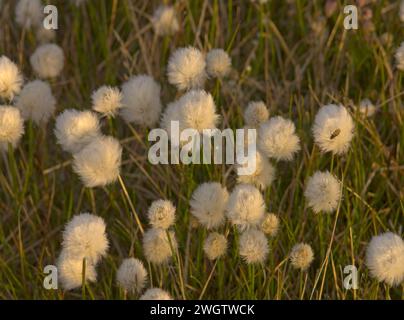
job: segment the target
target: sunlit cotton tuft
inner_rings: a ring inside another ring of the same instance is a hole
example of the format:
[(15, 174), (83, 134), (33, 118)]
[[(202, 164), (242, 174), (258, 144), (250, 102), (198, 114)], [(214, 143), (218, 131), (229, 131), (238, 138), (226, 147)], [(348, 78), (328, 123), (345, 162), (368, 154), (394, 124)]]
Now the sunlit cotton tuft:
[(23, 78), (16, 64), (4, 55), (0, 57), (0, 97), (4, 99), (11, 100), (15, 97), (14, 96), (20, 92), (23, 82)]
[(165, 291), (161, 289), (157, 288), (149, 288), (140, 298), (140, 300), (172, 300), (172, 297)]
[(153, 228), (148, 230), (144, 233), (143, 240), (143, 247), (144, 253), (146, 260), (154, 264), (161, 264), (167, 262), (172, 255), (176, 252), (177, 248), (177, 242), (175, 237), (174, 232), (165, 230), (158, 228)]
[(222, 256), (226, 253), (227, 247), (227, 240), (225, 236), (216, 232), (211, 232), (205, 240), (204, 242), (203, 249), (208, 259), (213, 260), (214, 260)]
[(308, 203), (309, 207), (311, 207), (316, 214), (322, 211), (329, 213), (333, 212), (338, 206), (338, 204), (341, 198), (341, 185), (339, 181), (330, 173), (328, 171), (324, 172), (316, 171), (313, 176), (309, 178), (304, 194)]
[(279, 227), (279, 219), (275, 214), (271, 213), (266, 213), (261, 224), (261, 230), (266, 234), (273, 237), (278, 233)]
[(169, 83), (176, 86), (180, 90), (187, 90), (195, 88), (203, 88), (207, 75), (205, 69), (206, 65), (204, 56), (201, 51), (193, 47), (179, 48), (169, 57), (168, 68), (167, 74)]
[(133, 258), (124, 259), (117, 272), (116, 278), (118, 285), (127, 291), (134, 293), (138, 293), (142, 291), (146, 283), (147, 279), (147, 272), (143, 264), (139, 259)]
[(54, 44), (43, 44), (37, 48), (30, 58), (30, 62), (32, 67), (35, 72), (39, 77), (44, 79), (49, 78), (54, 78), (58, 76), (61, 72), (64, 66), (64, 59), (65, 61), (63, 50), (58, 45)]
[(118, 88), (107, 86), (103, 86), (94, 91), (91, 97), (92, 101), (92, 109), (95, 111), (105, 115), (112, 116), (118, 111), (118, 109), (122, 107), (122, 95)]
[(43, 6), (40, 0), (19, 0), (15, 8), (15, 19), (17, 24), (24, 28), (29, 29), (36, 26), (40, 25), (44, 16), (43, 11)]
[(14, 149), (18, 144), (24, 132), (24, 124), (20, 112), (17, 108), (10, 106), (0, 106), (0, 151), (7, 151), (9, 143)]
[(16, 99), (15, 106), (20, 110), (21, 114), (24, 119), (32, 119), (35, 123), (39, 124), (47, 122), (54, 112), (56, 108), (56, 100), (52, 93), (51, 88), (49, 84), (43, 81), (39, 80), (34, 80), (34, 81), (27, 83), (23, 88), (20, 94)]
[(160, 5), (155, 11), (152, 18), (153, 27), (157, 35), (161, 36), (172, 35), (179, 31), (179, 24), (174, 7), (165, 5)]
[(290, 256), (290, 260), (293, 267), (300, 270), (305, 271), (311, 264), (314, 258), (313, 250), (312, 250), (311, 246), (305, 243), (299, 243), (294, 246), (291, 251)]
[(239, 239), (239, 254), (247, 264), (251, 264), (262, 263), (266, 260), (269, 250), (268, 243), (267, 239), (265, 235), (262, 231), (254, 229), (250, 229), (243, 232)]
[(148, 218), (151, 225), (155, 228), (167, 229), (173, 225), (175, 221), (175, 211), (176, 209), (172, 202), (168, 200), (164, 200), (160, 199), (153, 202), (148, 210)]
[(122, 148), (118, 140), (112, 137), (106, 136), (101, 137), (97, 137), (80, 151), (74, 155), (73, 164), (73, 169), (79, 176), (85, 186), (90, 188), (93, 187), (103, 186), (115, 182), (118, 178), (120, 171)]
[(216, 182), (210, 182), (199, 185), (198, 187), (193, 193), (190, 202), (191, 211), (192, 215), (196, 218), (201, 225), (208, 229), (216, 228), (223, 224), (225, 217), (224, 213), (229, 195), (226, 188), (221, 186), (221, 184)]
[(395, 58), (397, 70), (398, 68), (400, 71), (404, 71), (404, 42), (402, 42), (400, 46), (401, 47), (398, 47), (395, 53)]
[(249, 103), (248, 104), (244, 112), (244, 117), (245, 123), (249, 126), (257, 128), (259, 127), (259, 125), (263, 123), (269, 119), (269, 112), (264, 102), (260, 101), (253, 101)]
[(209, 51), (206, 57), (206, 69), (207, 73), (210, 77), (221, 78), (225, 77), (230, 73), (231, 69), (231, 59), (227, 52), (222, 49), (213, 49)]

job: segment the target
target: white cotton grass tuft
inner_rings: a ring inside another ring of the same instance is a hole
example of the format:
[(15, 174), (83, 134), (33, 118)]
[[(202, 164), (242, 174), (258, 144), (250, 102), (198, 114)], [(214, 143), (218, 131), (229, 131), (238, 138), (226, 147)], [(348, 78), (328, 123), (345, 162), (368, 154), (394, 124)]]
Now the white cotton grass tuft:
[(16, 107), (20, 110), (21, 114), (24, 119), (31, 119), (37, 124), (46, 123), (55, 111), (56, 107), (56, 100), (52, 93), (51, 87), (48, 83), (41, 80), (35, 80), (26, 84), (21, 91), (15, 102)]
[(95, 111), (100, 113), (104, 115), (111, 116), (115, 115), (118, 109), (122, 107), (122, 95), (119, 89), (114, 87), (108, 86), (102, 86), (94, 91), (91, 96), (92, 102), (92, 109)]
[[(72, 290), (82, 286), (83, 274), (83, 259), (73, 257), (62, 250), (62, 251), (57, 261), (58, 279), (62, 285), (65, 290)], [(85, 265), (85, 282), (95, 282), (97, 277), (95, 266), (90, 262), (86, 260)]]
[(404, 43), (403, 41), (400, 45), (400, 47), (398, 47), (395, 53), (395, 57), (396, 65), (397, 69), (401, 71), (404, 71)]
[(162, 264), (168, 261), (171, 257), (177, 250), (177, 242), (175, 237), (174, 232), (165, 230), (158, 228), (151, 228), (144, 233), (143, 240), (143, 247), (144, 253), (146, 260), (154, 264)]
[(15, 97), (14, 96), (20, 92), (23, 82), (23, 78), (16, 64), (4, 55), (0, 57), (0, 97), (4, 99), (11, 100)]
[(261, 223), (265, 213), (265, 203), (262, 195), (256, 187), (246, 184), (240, 184), (235, 187), (229, 197), (226, 209), (226, 214), (231, 223), (237, 226), (241, 231), (258, 225)]
[(217, 78), (222, 78), (226, 76), (230, 73), (231, 69), (231, 59), (227, 52), (222, 49), (213, 49), (208, 52), (206, 59), (206, 71), (209, 76)]
[(351, 116), (345, 107), (341, 105), (329, 104), (320, 108), (315, 118), (313, 127), (312, 129), (315, 142), (319, 147), (322, 152), (331, 152), (336, 155), (342, 155), (348, 151), (353, 136), (354, 124)]
[(64, 66), (64, 59), (65, 61), (63, 50), (58, 45), (51, 43), (47, 44), (44, 44), (38, 47), (30, 57), (30, 62), (32, 67), (35, 72), (39, 77), (44, 79), (49, 78), (54, 78), (59, 76)]
[(167, 74), (169, 83), (176, 86), (178, 90), (185, 90), (203, 88), (207, 76), (205, 68), (206, 66), (205, 57), (201, 51), (194, 47), (178, 48), (169, 58)]
[(90, 263), (96, 265), (100, 258), (106, 255), (109, 244), (106, 234), (106, 226), (104, 221), (101, 217), (88, 213), (83, 213), (74, 216), (66, 226), (63, 232), (63, 240), (62, 245), (64, 253), (73, 258), (81, 260), (85, 259)]
[(239, 254), (247, 264), (251, 264), (262, 263), (266, 260), (269, 250), (268, 243), (267, 239), (265, 235), (262, 231), (254, 229), (245, 230), (241, 235), (239, 239)]
[(179, 31), (179, 24), (174, 7), (165, 5), (160, 5), (155, 11), (152, 18), (152, 22), (155, 33), (160, 36), (173, 35)]
[(122, 85), (122, 96), (123, 94), (122, 102), (123, 106), (120, 110), (120, 114), (126, 122), (130, 123), (132, 122), (138, 125), (151, 127), (158, 122), (162, 108), (160, 97), (160, 93), (161, 89), (159, 84), (151, 77), (147, 75), (139, 75), (131, 78)]
[[(275, 178), (275, 169), (268, 159), (261, 154), (258, 150), (256, 153), (256, 168), (254, 172), (249, 175), (245, 174), (237, 176), (237, 183), (251, 184), (255, 185), (258, 189), (265, 189), (271, 185)], [(248, 163), (242, 165), (238, 165), (235, 167), (247, 167)]]
[(264, 123), (265, 122), (269, 119), (269, 112), (267, 107), (264, 102), (260, 101), (252, 101), (250, 102), (249, 102), (244, 112), (244, 120), (247, 125), (253, 127), (258, 128), (260, 124)]
[(311, 246), (305, 243), (300, 243), (293, 246), (293, 247), (290, 254), (290, 259), (291, 263), (294, 268), (299, 269), (303, 271), (307, 270), (311, 264), (314, 258), (314, 254), (312, 249)]
[(18, 144), (24, 132), (24, 123), (19, 110), (12, 106), (0, 106), (0, 150), (6, 152), (10, 143), (12, 148), (15, 148)]
[(266, 156), (278, 160), (290, 161), (293, 160), (294, 156), (300, 149), (300, 141), (295, 132), (295, 125), (291, 120), (285, 119), (280, 116), (276, 116), (261, 124), (258, 131), (258, 147)]
[(371, 117), (377, 112), (377, 108), (372, 102), (370, 99), (362, 99), (357, 107), (357, 108), (360, 114), (361, 115), (365, 117)]
[(83, 149), (88, 144), (96, 138), (101, 136), (100, 126), (98, 118), (96, 114), (90, 111), (81, 111), (73, 109), (67, 109), (57, 116), (54, 132), (58, 142), (65, 151), (72, 153), (76, 153)]
[(139, 259), (133, 258), (128, 258), (123, 260), (123, 261), (119, 268), (118, 267), (116, 278), (118, 285), (128, 292), (134, 293), (138, 293), (142, 291), (147, 281), (147, 272), (143, 264)]
[(155, 228), (167, 229), (172, 226), (175, 222), (175, 213), (176, 209), (172, 202), (168, 200), (164, 200), (160, 199), (153, 202), (148, 210), (148, 218), (151, 225)]
[(205, 253), (205, 254), (209, 260), (214, 260), (223, 256), (226, 252), (228, 244), (227, 240), (225, 236), (216, 232), (211, 232), (205, 240), (203, 245), (203, 249)]
[(172, 300), (172, 298), (169, 293), (159, 288), (151, 288), (147, 290), (146, 291), (140, 298), (140, 300)]
[(341, 183), (328, 171), (324, 172), (316, 171), (313, 176), (309, 178), (305, 189), (304, 194), (309, 206), (316, 214), (322, 211), (328, 213), (335, 211), (338, 206), (339, 202), (341, 198)]
[(266, 234), (272, 237), (276, 236), (279, 230), (279, 219), (275, 214), (271, 213), (266, 213), (262, 221), (261, 226), (261, 230)]
[(122, 148), (118, 140), (109, 136), (102, 136), (96, 138), (87, 145), (80, 151), (73, 156), (73, 169), (79, 176), (84, 185), (89, 188), (103, 186), (115, 182), (118, 178), (120, 171)]
[(404, 22), (404, 0), (401, 0), (399, 10), (399, 17), (401, 22)]
[(369, 269), (372, 276), (380, 282), (384, 282), (391, 286), (396, 286), (404, 281), (404, 241), (400, 236), (391, 232), (387, 232), (373, 237), (367, 247), (366, 254), (366, 264)]
[(44, 15), (43, 12), (43, 6), (40, 0), (19, 0), (15, 8), (15, 19), (17, 24), (24, 28), (29, 29), (32, 27), (35, 27), (41, 24)]
[(223, 224), (225, 217), (224, 213), (229, 195), (228, 194), (227, 189), (217, 182), (206, 182), (208, 183), (203, 183), (197, 187), (193, 193), (190, 201), (191, 213), (203, 227), (210, 229), (217, 228)]

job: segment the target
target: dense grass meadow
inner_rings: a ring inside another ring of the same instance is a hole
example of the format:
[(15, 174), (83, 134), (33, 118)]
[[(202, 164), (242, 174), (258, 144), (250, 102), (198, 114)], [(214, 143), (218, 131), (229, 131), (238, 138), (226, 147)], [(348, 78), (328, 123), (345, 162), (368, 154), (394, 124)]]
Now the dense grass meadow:
[[(359, 30), (345, 30), (343, 6), (357, 2), (339, 0), (334, 11), (321, 0), (270, 0), (263, 4), (246, 0), (180, 0), (176, 1), (148, 0), (88, 0), (76, 6), (75, 1), (47, 0), (58, 8), (58, 28), (53, 41), (63, 49), (65, 61), (61, 75), (48, 81), (57, 102), (56, 111), (46, 124), (38, 125), (30, 120), (25, 121), (24, 133), (17, 147), (4, 152), (0, 162), (0, 299), (139, 299), (140, 293), (126, 292), (116, 284), (116, 272), (124, 258), (135, 257), (143, 262), (148, 274), (146, 288), (161, 287), (175, 299), (404, 299), (404, 284), (390, 286), (373, 278), (365, 264), (366, 248), (373, 236), (389, 231), (404, 237), (404, 72), (397, 69), (394, 55), (404, 38), (404, 25), (399, 16), (399, 0), (359, 1)], [(102, 187), (86, 188), (72, 168), (72, 156), (58, 145), (54, 132), (56, 116), (66, 109), (91, 110), (91, 93), (102, 85), (119, 87), (133, 75), (150, 74), (161, 86), (161, 100), (164, 108), (183, 94), (167, 81), (167, 64), (170, 56), (177, 48), (193, 46), (206, 53), (213, 48), (222, 48), (230, 55), (232, 63), (231, 73), (223, 79), (209, 79), (203, 88), (212, 94), (220, 117), (218, 129), (244, 127), (243, 112), (249, 102), (262, 100), (268, 108), (270, 117), (280, 115), (294, 122), (301, 148), (292, 161), (270, 161), (276, 169), (276, 179), (262, 191), (267, 210), (279, 217), (279, 232), (268, 240), (269, 253), (264, 263), (248, 264), (240, 257), (238, 243), (241, 232), (227, 221), (217, 231), (227, 236), (228, 246), (225, 256), (213, 261), (206, 258), (202, 244), (210, 232), (197, 224), (190, 211), (190, 200), (195, 189), (203, 182), (219, 182), (231, 192), (238, 181), (232, 164), (152, 165), (148, 159), (149, 143), (147, 137), (151, 128), (127, 123), (120, 117), (100, 117), (102, 132), (118, 139), (123, 149), (120, 180)], [(55, 265), (61, 250), (63, 229), (73, 216), (88, 211), (105, 219), (109, 250), (97, 266), (97, 280), (74, 290), (48, 290), (43, 287), (45, 265)], [(157, 266), (146, 261), (142, 244), (142, 232), (134, 216), (139, 217), (144, 230), (148, 230), (147, 209), (157, 199), (170, 199), (176, 207), (176, 221), (172, 229), (178, 242), (178, 250), (168, 263)], [(342, 104), (349, 110), (355, 125), (354, 135), (348, 151), (342, 155), (322, 152), (314, 142), (311, 128), (320, 106), (331, 103)], [(39, 45), (35, 32), (16, 25), (14, 10), (17, 1), (2, 0), (0, 17), (0, 55), (5, 55), (17, 64), (27, 82), (37, 78), (30, 64), (30, 57)], [(307, 180), (318, 170), (329, 171), (342, 183), (342, 199), (333, 213), (313, 213), (304, 195)], [(162, 2), (174, 6), (180, 29), (173, 35), (160, 37), (154, 32), (151, 17)], [(292, 247), (301, 242), (309, 244), (314, 251), (314, 260), (305, 272), (292, 267), (289, 257)], [(344, 289), (344, 267), (352, 264), (358, 269), (358, 289)], [(359, 112), (357, 106), (366, 97), (378, 108), (376, 114), (368, 118)]]

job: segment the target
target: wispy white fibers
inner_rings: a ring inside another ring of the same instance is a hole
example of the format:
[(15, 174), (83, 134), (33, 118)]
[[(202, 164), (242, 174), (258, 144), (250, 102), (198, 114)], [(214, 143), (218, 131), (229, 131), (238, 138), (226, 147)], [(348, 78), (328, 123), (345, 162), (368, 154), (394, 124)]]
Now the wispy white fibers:
[(400, 5), (399, 12), (399, 16), (401, 21), (404, 22), (404, 0), (401, 0)]
[(172, 297), (165, 291), (161, 289), (157, 288), (149, 288), (140, 298), (140, 300), (172, 300)]
[(23, 82), (23, 78), (16, 64), (4, 55), (0, 57), (0, 97), (4, 99), (11, 100), (15, 97), (14, 96), (20, 92)]
[(111, 116), (115, 115), (118, 109), (122, 107), (122, 95), (119, 89), (114, 87), (106, 86), (102, 86), (94, 91), (91, 96), (92, 102), (92, 109), (102, 114)]
[(30, 62), (33, 69), (37, 75), (41, 78), (53, 78), (59, 76), (63, 68), (64, 64), (64, 54), (62, 49), (58, 45), (54, 44), (43, 44), (36, 49), (30, 58)]
[(250, 264), (261, 263), (265, 262), (269, 251), (268, 243), (267, 239), (265, 235), (262, 231), (254, 229), (245, 230), (241, 235), (239, 239), (239, 253), (246, 263)]
[(274, 235), (275, 237), (278, 232), (279, 228), (279, 219), (275, 214), (271, 213), (266, 213), (263, 220), (261, 224), (261, 230), (266, 234), (273, 237)]
[[(59, 257), (57, 261), (58, 279), (65, 290), (72, 290), (82, 286), (83, 274), (83, 259), (76, 258), (71, 256), (63, 250)], [(96, 272), (95, 267), (91, 262), (85, 261), (85, 282), (92, 282), (96, 281), (97, 276)]]
[(54, 131), (58, 142), (65, 151), (73, 153), (77, 153), (85, 146), (96, 138), (101, 136), (99, 121), (97, 116), (95, 113), (88, 111), (82, 111), (71, 109), (67, 109), (60, 114), (56, 119), (56, 123)]
[(404, 43), (403, 41), (400, 45), (400, 47), (398, 47), (395, 53), (396, 66), (398, 70), (404, 71)]
[(117, 272), (116, 278), (118, 285), (125, 289), (126, 291), (134, 293), (138, 293), (142, 291), (146, 283), (147, 279), (147, 272), (143, 264), (139, 259), (133, 258), (124, 259)]
[(261, 193), (257, 188), (251, 185), (245, 184), (241, 184), (236, 186), (230, 195), (226, 209), (227, 216), (232, 224), (237, 226), (241, 230), (247, 229), (252, 226), (256, 226), (260, 224), (264, 216), (265, 210), (265, 203)]
[(122, 100), (123, 106), (119, 112), (126, 122), (132, 122), (138, 125), (150, 127), (158, 122), (162, 108), (160, 97), (160, 93), (161, 89), (159, 84), (151, 77), (146, 75), (139, 75), (131, 78), (122, 85), (122, 92), (123, 98)]
[(157, 264), (161, 264), (167, 262), (172, 255), (176, 252), (177, 248), (177, 242), (175, 237), (174, 232), (165, 230), (158, 228), (153, 228), (148, 230), (144, 233), (143, 240), (143, 247), (144, 253), (146, 260), (152, 263)]
[(24, 28), (28, 28), (35, 27), (41, 24), (42, 20), (44, 17), (43, 10), (43, 6), (40, 0), (19, 0), (15, 8), (15, 19), (17, 24)]
[(160, 5), (155, 11), (152, 18), (153, 27), (157, 35), (163, 36), (168, 35), (172, 35), (179, 31), (179, 24), (174, 7), (165, 5)]
[(117, 180), (120, 172), (122, 148), (118, 140), (112, 137), (106, 136), (102, 136), (96, 138), (87, 145), (80, 151), (74, 155), (73, 162), (73, 169), (79, 176), (85, 186), (91, 188), (91, 187), (104, 186)]
[(226, 253), (227, 247), (227, 240), (225, 236), (216, 232), (211, 232), (205, 240), (204, 242), (203, 249), (208, 259), (213, 260), (214, 260), (222, 256)]
[(208, 52), (206, 59), (206, 68), (207, 74), (211, 77), (222, 78), (226, 76), (230, 73), (231, 69), (231, 59), (227, 52), (222, 49), (213, 49)]
[(276, 116), (261, 124), (258, 131), (258, 146), (263, 153), (268, 157), (280, 160), (291, 161), (293, 158), (296, 152), (300, 150), (300, 141), (295, 132), (295, 126), (293, 122), (280, 116)]
[(369, 269), (372, 276), (380, 282), (384, 282), (391, 286), (399, 285), (404, 279), (404, 241), (400, 236), (391, 232), (387, 232), (373, 237), (368, 245), (366, 252), (366, 264)]
[(209, 182), (200, 184), (193, 193), (190, 201), (191, 213), (198, 221), (203, 226), (208, 229), (216, 228), (220, 226), (224, 221), (225, 216), (224, 213), (229, 195), (226, 188), (219, 183), (215, 182)]
[(104, 220), (100, 217), (87, 213), (84, 213), (74, 216), (66, 226), (63, 233), (63, 240), (62, 245), (64, 253), (73, 258), (81, 260), (85, 259), (90, 263), (96, 265), (100, 258), (106, 255), (109, 245), (105, 230), (106, 230), (106, 226)]
[(164, 200), (160, 199), (153, 202), (148, 210), (148, 218), (151, 225), (155, 228), (167, 229), (173, 225), (175, 221), (175, 213), (176, 209), (172, 202), (168, 200)]
[(359, 104), (357, 108), (358, 108), (359, 113), (365, 117), (372, 117), (377, 111), (377, 107), (368, 99), (363, 99)]
[(203, 88), (207, 76), (205, 68), (206, 66), (205, 58), (202, 52), (194, 47), (179, 48), (169, 57), (168, 68), (167, 74), (169, 83), (175, 85), (180, 90), (187, 90), (195, 88)]
[(328, 171), (324, 172), (316, 171), (313, 176), (309, 178), (306, 187), (304, 194), (308, 203), (308, 204), (316, 214), (322, 211), (329, 213), (333, 212), (336, 209), (341, 198), (341, 185), (339, 181), (330, 173)]
[(0, 106), (0, 151), (7, 151), (9, 143), (14, 149), (20, 140), (24, 132), (24, 124), (20, 112), (17, 108), (10, 106)]
[(290, 255), (290, 259), (291, 263), (294, 268), (299, 269), (303, 271), (307, 269), (311, 264), (314, 258), (313, 250), (312, 250), (311, 246), (305, 243), (299, 243), (294, 246), (291, 251)]
[[(256, 153), (256, 167), (255, 172), (249, 175), (245, 174), (238, 175), (237, 178), (238, 183), (252, 184), (261, 189), (264, 189), (271, 185), (275, 177), (275, 169), (268, 159), (261, 154), (258, 150)], [(249, 164), (247, 163), (243, 165), (239, 165), (236, 167), (245, 167)]]
[(354, 124), (352, 118), (347, 110), (344, 106), (338, 106), (334, 104), (331, 104), (321, 107), (316, 116), (312, 130), (316, 144), (317, 144), (322, 152), (332, 152), (333, 154), (340, 155), (346, 153), (348, 150), (353, 136)]
[(16, 99), (15, 106), (20, 110), (21, 114), (24, 119), (31, 119), (38, 124), (42, 123), (46, 123), (54, 112), (56, 108), (56, 100), (52, 93), (50, 85), (46, 82), (39, 80), (35, 80), (26, 84), (19, 95)]
[(256, 128), (260, 127), (258, 126), (263, 123), (269, 119), (269, 112), (264, 102), (260, 101), (252, 101), (250, 102), (249, 102), (244, 112), (244, 117), (245, 123), (249, 126), (251, 126)]

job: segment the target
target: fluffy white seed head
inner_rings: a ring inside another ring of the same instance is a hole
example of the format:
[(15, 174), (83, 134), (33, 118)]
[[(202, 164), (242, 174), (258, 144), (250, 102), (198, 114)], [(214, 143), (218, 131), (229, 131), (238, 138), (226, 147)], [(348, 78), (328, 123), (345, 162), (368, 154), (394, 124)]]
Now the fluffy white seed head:
[(53, 44), (44, 44), (38, 47), (30, 57), (30, 62), (33, 69), (37, 75), (41, 78), (54, 78), (58, 76), (61, 72), (63, 68), (64, 64), (64, 54), (62, 49), (58, 45), (51, 43)]
[(23, 82), (23, 78), (16, 64), (4, 55), (0, 57), (0, 97), (4, 99), (12, 100), (16, 94), (20, 92)]
[(404, 42), (402, 42), (400, 46), (401, 47), (398, 47), (395, 53), (395, 57), (396, 65), (397, 69), (404, 71)]
[(46, 82), (39, 80), (34, 80), (34, 81), (27, 83), (23, 88), (19, 95), (16, 99), (15, 106), (20, 110), (21, 114), (24, 119), (31, 119), (38, 124), (47, 122), (54, 112), (56, 108), (56, 100), (52, 93), (50, 85)]
[(173, 225), (175, 221), (175, 213), (176, 209), (172, 202), (168, 200), (164, 200), (160, 199), (153, 202), (148, 210), (148, 218), (151, 225), (155, 228), (167, 229)]
[(244, 112), (244, 117), (245, 123), (249, 126), (257, 128), (259, 127), (259, 125), (265, 122), (269, 119), (269, 112), (264, 102), (260, 101), (251, 101), (247, 106)]
[(391, 232), (387, 232), (373, 237), (368, 245), (366, 252), (366, 264), (369, 269), (372, 276), (380, 282), (384, 282), (391, 286), (399, 285), (404, 279), (404, 240), (399, 236)]
[(241, 235), (239, 239), (239, 253), (246, 263), (250, 264), (261, 263), (265, 262), (269, 251), (268, 243), (267, 239), (265, 235), (262, 231), (254, 229), (245, 230)]
[(278, 233), (279, 227), (279, 219), (275, 214), (271, 213), (266, 213), (268, 214), (265, 214), (264, 218), (261, 224), (261, 230), (266, 234), (273, 237)]
[(377, 111), (377, 107), (368, 99), (363, 99), (357, 107), (358, 110), (361, 115), (365, 117), (372, 117)]
[(314, 258), (313, 250), (312, 250), (311, 246), (305, 243), (299, 243), (294, 246), (291, 251), (290, 256), (290, 260), (293, 267), (297, 269), (301, 269), (303, 271), (307, 269), (310, 265), (312, 262)]
[(399, 15), (400, 21), (404, 22), (404, 0), (401, 0), (400, 5), (399, 11)]
[(97, 116), (95, 113), (88, 111), (82, 111), (71, 109), (67, 109), (56, 118), (56, 123), (54, 132), (57, 139), (58, 144), (60, 144), (65, 151), (73, 153), (79, 152), (82, 148), (101, 135), (99, 121)]
[(205, 69), (206, 65), (205, 58), (201, 51), (193, 47), (179, 48), (169, 57), (168, 68), (167, 74), (169, 83), (175, 85), (180, 90), (187, 90), (195, 88), (203, 88), (207, 76)]
[(143, 264), (139, 259), (133, 258), (124, 259), (117, 272), (116, 278), (118, 285), (127, 291), (134, 293), (138, 293), (142, 291), (146, 283), (147, 279), (147, 272)]
[[(251, 184), (255, 185), (257, 188), (264, 189), (271, 185), (275, 177), (275, 169), (268, 159), (261, 154), (258, 150), (256, 153), (256, 167), (255, 172), (249, 175), (243, 174), (245, 175), (238, 175), (237, 179), (238, 183)], [(248, 162), (242, 165), (237, 165), (236, 167), (248, 167)]]
[(17, 108), (10, 106), (0, 106), (0, 151), (7, 151), (9, 143), (14, 149), (20, 140), (24, 132), (24, 124), (20, 112)]
[(131, 78), (122, 85), (122, 92), (123, 98), (122, 100), (123, 106), (120, 111), (121, 115), (126, 122), (132, 122), (138, 125), (152, 127), (159, 119), (162, 108), (160, 97), (160, 93), (161, 89), (159, 84), (151, 77), (146, 75), (139, 75)]
[(118, 140), (112, 137), (106, 136), (102, 136), (96, 138), (82, 149), (82, 150), (75, 154), (73, 160), (73, 169), (79, 176), (85, 186), (90, 188), (92, 187), (103, 186), (115, 182), (118, 178), (120, 171), (122, 148)]
[(208, 229), (216, 228), (223, 224), (225, 217), (224, 213), (229, 196), (226, 187), (221, 186), (221, 184), (216, 182), (210, 182), (199, 185), (193, 193), (190, 201), (191, 213), (198, 221), (201, 225)]
[(43, 6), (40, 0), (19, 0), (15, 8), (15, 19), (17, 24), (24, 28), (30, 29), (31, 27), (35, 27), (41, 24), (42, 20), (44, 16), (43, 11)]
[(152, 18), (153, 27), (157, 35), (161, 36), (172, 35), (179, 31), (179, 24), (174, 7), (171, 6), (161, 5), (155, 11)]
[(84, 213), (74, 216), (66, 226), (63, 232), (63, 243), (62, 241), (63, 250), (66, 254), (76, 259), (83, 260), (85, 257), (89, 263), (96, 265), (100, 258), (106, 255), (109, 245), (105, 230), (106, 226), (104, 220), (100, 217), (87, 213)]
[(161, 264), (167, 262), (172, 255), (176, 252), (177, 248), (177, 242), (175, 237), (174, 232), (165, 230), (158, 228), (153, 228), (148, 230), (144, 233), (143, 240), (143, 246), (144, 254), (147, 260), (148, 261), (155, 264)]
[(204, 242), (203, 249), (208, 259), (213, 260), (214, 260), (222, 256), (226, 253), (227, 247), (227, 240), (225, 236), (216, 232), (213, 232), (209, 234), (209, 235), (205, 240)]
[(252, 226), (256, 226), (261, 223), (265, 213), (265, 203), (261, 193), (257, 188), (251, 185), (245, 184), (241, 184), (236, 186), (230, 195), (226, 209), (227, 216), (233, 225), (235, 225), (241, 230), (247, 229)]
[(304, 193), (309, 206), (310, 206), (316, 214), (322, 211), (329, 213), (333, 212), (338, 206), (338, 204), (341, 198), (341, 185), (339, 181), (330, 173), (328, 171), (324, 172), (316, 171), (313, 176), (309, 178)]
[(295, 126), (293, 122), (280, 116), (276, 116), (261, 124), (258, 131), (258, 146), (263, 153), (268, 157), (280, 160), (291, 161), (296, 153), (300, 150), (300, 141), (295, 132)]
[(140, 298), (140, 300), (172, 300), (172, 297), (165, 291), (159, 288), (151, 288), (147, 290), (146, 291)]
[(107, 115), (112, 116), (118, 111), (118, 109), (122, 107), (122, 95), (119, 89), (114, 87), (107, 86), (103, 86), (94, 91), (91, 97), (92, 101), (92, 109), (97, 112)]
[(211, 77), (222, 78), (226, 76), (230, 73), (231, 69), (231, 59), (229, 55), (222, 49), (213, 49), (209, 51), (206, 57), (206, 68), (207, 74)]
[(346, 153), (348, 150), (353, 136), (354, 124), (352, 118), (347, 110), (344, 106), (339, 106), (332, 104), (321, 107), (315, 118), (314, 124), (312, 129), (315, 141), (322, 152), (332, 152), (333, 154), (340, 155)]
[[(62, 251), (57, 261), (58, 279), (62, 285), (65, 290), (72, 290), (82, 286), (83, 270), (83, 259), (73, 257), (62, 250)], [(94, 265), (90, 262), (86, 260), (85, 265), (85, 282), (95, 282), (97, 277), (96, 271)]]

